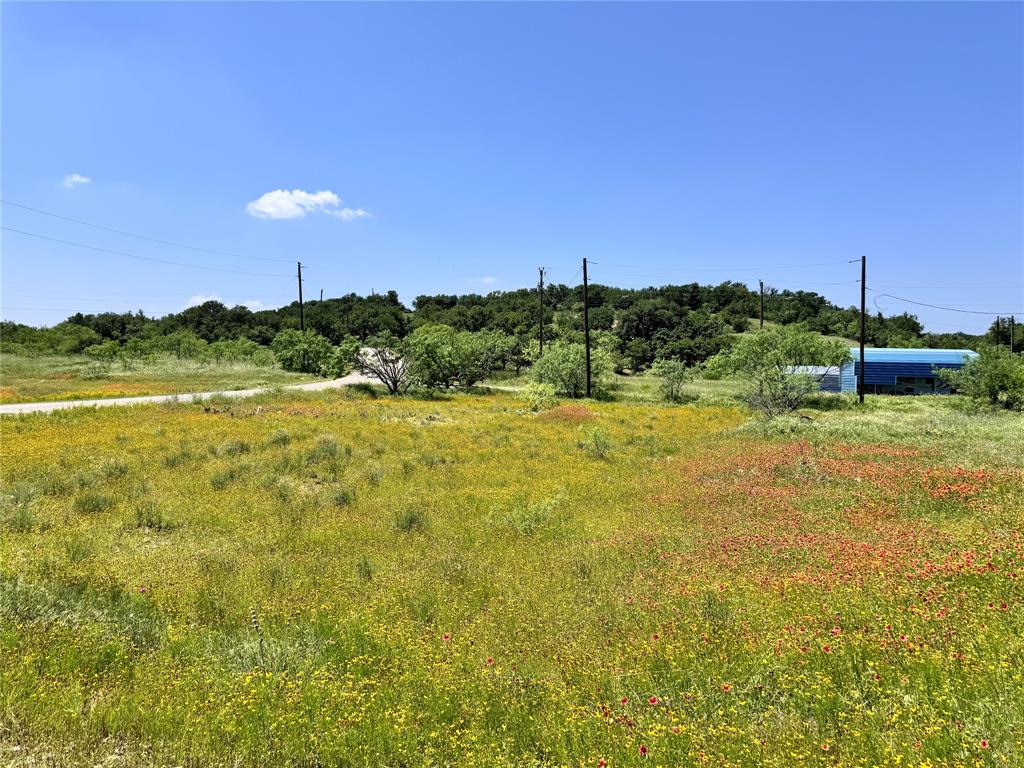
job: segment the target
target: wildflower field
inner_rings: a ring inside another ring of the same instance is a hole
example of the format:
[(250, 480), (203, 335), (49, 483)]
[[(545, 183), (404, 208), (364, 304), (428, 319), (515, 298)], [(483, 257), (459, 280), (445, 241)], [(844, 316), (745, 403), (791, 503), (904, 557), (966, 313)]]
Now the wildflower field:
[(962, 414), (936, 398), (870, 400), (866, 410), (840, 409), (764, 426), (731, 406), (591, 403), (531, 412), (511, 394), (389, 399), (353, 391), (263, 396), (243, 401), (72, 411), (0, 420), (3, 496), (0, 524), (0, 765), (359, 766), (1007, 766), (1024, 764), (1024, 425), (1019, 416)]

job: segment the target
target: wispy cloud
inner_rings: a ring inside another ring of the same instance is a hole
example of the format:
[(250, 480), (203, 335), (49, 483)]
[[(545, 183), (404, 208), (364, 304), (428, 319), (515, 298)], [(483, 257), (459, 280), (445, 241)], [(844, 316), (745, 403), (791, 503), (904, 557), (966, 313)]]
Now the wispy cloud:
[(65, 188), (72, 188), (78, 185), (88, 184), (91, 183), (92, 179), (83, 175), (75, 173), (64, 176), (62, 183)]
[(256, 312), (269, 309), (273, 309), (274, 305), (266, 303), (258, 299), (250, 299), (240, 303), (251, 311)]
[(198, 294), (190, 297), (186, 303), (185, 308), (198, 306), (209, 301), (214, 301), (223, 302), (220, 296), (216, 294)]
[(248, 203), (245, 211), (253, 217), (265, 219), (289, 219), (300, 218), (311, 212), (320, 212), (347, 221), (371, 216), (369, 212), (361, 208), (354, 208), (343, 207), (341, 198), (335, 193), (329, 190), (310, 192), (300, 189), (290, 190), (278, 189), (263, 194), (255, 200)]
[(493, 286), (499, 282), (498, 278), (491, 276), (484, 276), (482, 277), (466, 277), (466, 283), (473, 285)]

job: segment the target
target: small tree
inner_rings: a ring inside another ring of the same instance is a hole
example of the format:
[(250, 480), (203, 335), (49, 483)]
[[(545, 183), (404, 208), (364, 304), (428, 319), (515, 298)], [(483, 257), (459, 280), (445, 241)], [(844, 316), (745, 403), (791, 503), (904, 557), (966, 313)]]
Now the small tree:
[(410, 376), (417, 384), (431, 389), (448, 388), (454, 385), (458, 377), (457, 364), (455, 357), (455, 350), (457, 331), (448, 325), (432, 324), (419, 327), (405, 339), (405, 353), (410, 359)]
[[(584, 345), (570, 342), (555, 341), (545, 347), (544, 354), (535, 361), (531, 369), (530, 376), (533, 381), (554, 386), (556, 391), (572, 398), (584, 397), (586, 390), (586, 354)], [(609, 355), (601, 349), (592, 349), (591, 360), (591, 378), (595, 389), (599, 389), (609, 376), (612, 368)]]
[(357, 368), (364, 374), (377, 378), (388, 390), (392, 395), (406, 391), (410, 385), (409, 370), (409, 362), (404, 343), (388, 330), (367, 339), (367, 345), (358, 352), (356, 359)]
[(275, 356), (284, 370), (322, 375), (325, 371), (334, 351), (332, 346), (326, 338), (313, 331), (303, 331), (288, 329), (277, 334), (271, 346)]
[(327, 373), (336, 378), (343, 377), (352, 371), (356, 364), (357, 356), (361, 347), (361, 343), (357, 338), (350, 336), (344, 336), (335, 349), (327, 365)]
[[(713, 367), (742, 376), (748, 383), (746, 398), (750, 406), (772, 417), (793, 411), (799, 407), (806, 396), (819, 389), (821, 380), (828, 371), (836, 370), (851, 357), (845, 342), (827, 338), (796, 325), (769, 328), (743, 336), (731, 349), (723, 353)], [(811, 374), (801, 371), (811, 366), (825, 368), (825, 373)]]
[(650, 370), (650, 374), (661, 379), (660, 389), (663, 397), (666, 401), (673, 403), (679, 403), (683, 401), (683, 385), (692, 379), (692, 369), (687, 368), (685, 364), (677, 360), (656, 360)]
[(960, 369), (940, 369), (939, 378), (954, 389), (978, 402), (1011, 410), (1024, 410), (1024, 355), (1012, 353), (1004, 347), (990, 346), (981, 349), (978, 357), (972, 358)]

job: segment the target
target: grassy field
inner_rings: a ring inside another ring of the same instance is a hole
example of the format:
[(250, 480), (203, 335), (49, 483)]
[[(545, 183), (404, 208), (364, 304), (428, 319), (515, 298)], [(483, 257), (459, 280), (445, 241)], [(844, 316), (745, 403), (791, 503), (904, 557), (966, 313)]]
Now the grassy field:
[(278, 367), (267, 367), (241, 363), (205, 363), (168, 357), (143, 363), (128, 371), (118, 363), (103, 365), (83, 355), (27, 357), (3, 354), (0, 358), (0, 403), (92, 399), (218, 390), (227, 390), (295, 383), (312, 380), (311, 376), (286, 372)]
[(0, 763), (59, 765), (600, 766), (1020, 766), (1024, 745), (1024, 423), (1020, 416), (969, 413), (953, 398), (871, 398), (863, 411), (836, 397), (816, 410), (765, 425), (709, 393), (686, 408), (636, 403), (574, 404), (535, 414), (509, 393), (434, 399), (381, 398), (353, 391), (265, 396), (243, 401), (75, 411), (0, 420), (4, 491), (0, 536)]

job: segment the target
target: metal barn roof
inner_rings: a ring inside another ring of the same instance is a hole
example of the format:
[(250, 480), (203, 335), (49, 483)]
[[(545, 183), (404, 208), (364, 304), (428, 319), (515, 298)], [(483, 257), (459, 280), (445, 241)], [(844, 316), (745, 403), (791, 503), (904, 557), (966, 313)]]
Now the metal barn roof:
[[(888, 363), (917, 363), (948, 364), (961, 365), (968, 359), (977, 356), (976, 352), (966, 349), (893, 348), (865, 348), (865, 362)], [(851, 354), (854, 361), (859, 361), (859, 347), (851, 347)]]

